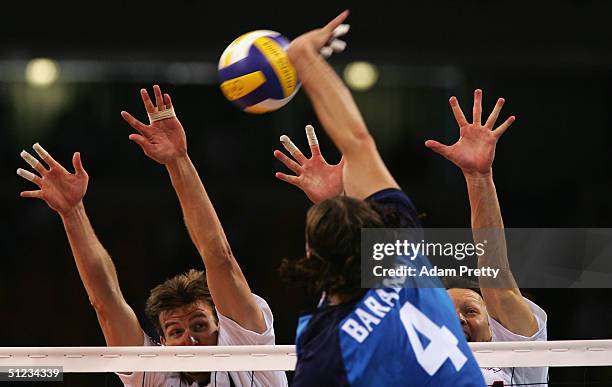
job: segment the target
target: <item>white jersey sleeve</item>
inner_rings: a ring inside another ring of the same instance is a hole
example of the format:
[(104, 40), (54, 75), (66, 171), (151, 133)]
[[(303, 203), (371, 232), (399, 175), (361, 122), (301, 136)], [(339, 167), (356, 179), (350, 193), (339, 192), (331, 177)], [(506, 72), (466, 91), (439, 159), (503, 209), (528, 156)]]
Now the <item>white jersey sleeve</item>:
[[(537, 387), (547, 386), (548, 378), (548, 367), (518, 367), (514, 368), (483, 368), (483, 375), (488, 386), (494, 381), (500, 380), (504, 382), (504, 386), (522, 384), (526, 384)], [(529, 337), (516, 334), (508, 330), (500, 323), (489, 316), (489, 322), (492, 334), (492, 342), (511, 341), (547, 341), (547, 315), (545, 311), (537, 305), (528, 299), (523, 298), (535, 316), (538, 326), (537, 332), (533, 335)]]
[[(217, 311), (219, 322), (219, 328), (218, 345), (275, 345), (275, 337), (273, 325), (273, 316), (270, 308), (265, 300), (257, 295), (252, 294), (263, 315), (267, 329), (262, 333), (257, 333), (244, 328), (234, 321), (223, 315)], [(256, 371), (254, 372), (229, 372), (235, 384), (239, 387), (259, 386), (274, 387), (285, 387), (289, 385), (284, 371)]]

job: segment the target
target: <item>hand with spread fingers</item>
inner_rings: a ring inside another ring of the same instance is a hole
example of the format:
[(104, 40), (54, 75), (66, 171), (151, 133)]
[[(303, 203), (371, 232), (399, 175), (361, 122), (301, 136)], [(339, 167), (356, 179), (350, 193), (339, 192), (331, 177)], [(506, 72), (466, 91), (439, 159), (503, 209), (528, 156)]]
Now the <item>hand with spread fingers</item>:
[(81, 160), (80, 153), (76, 152), (73, 156), (72, 161), (75, 173), (70, 173), (49, 154), (43, 147), (36, 143), (33, 148), (41, 159), (43, 160), (47, 167), (36, 158), (25, 150), (21, 152), (21, 156), (39, 175), (20, 168), (16, 171), (18, 175), (30, 181), (38, 186), (39, 190), (21, 192), (20, 196), (25, 197), (42, 199), (47, 203), (49, 207), (56, 211), (61, 215), (68, 213), (78, 205), (82, 200), (87, 190), (88, 182), (88, 175), (84, 169)]
[(274, 156), (288, 168), (296, 174), (294, 175), (288, 175), (284, 173), (278, 172), (274, 175), (279, 179), (296, 186), (302, 190), (313, 203), (317, 203), (331, 197), (339, 195), (343, 193), (343, 183), (342, 179), (343, 169), (343, 159), (336, 165), (329, 165), (322, 155), (314, 129), (311, 125), (306, 125), (306, 133), (309, 145), (311, 149), (311, 157), (308, 159), (286, 135), (281, 136), (280, 140), (285, 148), (293, 158), (289, 157), (282, 152), (277, 150), (274, 151)]
[(22, 197), (38, 198), (44, 200), (48, 206), (60, 215), (74, 258), (80, 277), (91, 303), (94, 308), (108, 346), (135, 346), (142, 345), (144, 338), (143, 331), (133, 310), (126, 302), (122, 294), (112, 259), (97, 237), (89, 220), (82, 200), (87, 190), (89, 177), (82, 164), (80, 153), (74, 153), (72, 160), (75, 173), (70, 173), (60, 164), (39, 144), (35, 143), (33, 148), (44, 164), (25, 150), (21, 152), (21, 156), (38, 174), (19, 168), (17, 174), (37, 185), (40, 190), (20, 192)]
[(187, 154), (187, 145), (185, 132), (180, 122), (176, 117), (169, 94), (162, 94), (160, 87), (154, 84), (155, 106), (152, 102), (146, 89), (141, 89), (140, 93), (150, 121), (149, 125), (144, 124), (129, 113), (125, 111), (121, 112), (122, 117), (140, 134), (130, 134), (129, 139), (140, 145), (146, 155), (161, 164), (167, 164)]
[(465, 117), (459, 105), (456, 97), (451, 97), (449, 101), (455, 118), (460, 128), (460, 138), (455, 144), (448, 146), (433, 140), (426, 141), (426, 146), (455, 164), (462, 170), (465, 175), (479, 176), (490, 175), (492, 171), (492, 165), (495, 155), (496, 144), (498, 140), (505, 131), (515, 120), (515, 116), (510, 116), (501, 125), (494, 129), (493, 128), (505, 101), (503, 98), (499, 98), (492, 112), (485, 123), (481, 124), (482, 104), (482, 91), (478, 89), (474, 91), (473, 122), (469, 123)]

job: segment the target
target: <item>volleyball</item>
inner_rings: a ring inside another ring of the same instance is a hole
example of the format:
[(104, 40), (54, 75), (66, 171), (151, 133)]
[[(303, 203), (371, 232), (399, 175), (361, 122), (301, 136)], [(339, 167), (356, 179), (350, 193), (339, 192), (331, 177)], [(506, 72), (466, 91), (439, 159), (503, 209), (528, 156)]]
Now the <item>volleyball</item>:
[(290, 101), (299, 89), (299, 83), (295, 69), (289, 60), (286, 51), (290, 41), (278, 32), (267, 30), (257, 30), (242, 35), (236, 39), (225, 49), (220, 58), (218, 66), (218, 71), (221, 91), (226, 98), (243, 111), (250, 113), (265, 113), (279, 109)]

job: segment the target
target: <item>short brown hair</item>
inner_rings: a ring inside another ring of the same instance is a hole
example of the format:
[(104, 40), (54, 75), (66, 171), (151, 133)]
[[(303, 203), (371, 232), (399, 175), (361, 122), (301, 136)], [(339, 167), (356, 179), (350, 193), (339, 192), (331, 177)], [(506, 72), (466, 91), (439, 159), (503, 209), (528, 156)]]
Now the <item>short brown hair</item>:
[(361, 293), (361, 228), (368, 228), (385, 227), (384, 217), (380, 209), (373, 203), (344, 196), (338, 196), (319, 203), (310, 208), (307, 214), (306, 225), (306, 240), (310, 251), (310, 255), (293, 262), (285, 259), (280, 268), (281, 276), (287, 281), (295, 285), (306, 285), (314, 294), (323, 291), (330, 293), (337, 293), (355, 296)]
[[(214, 304), (206, 280), (205, 272), (192, 269), (188, 272), (177, 275), (169, 279), (152, 289), (149, 297), (146, 302), (145, 312), (154, 325), (160, 336), (165, 336), (159, 321), (159, 316), (162, 312), (188, 305), (196, 301), (201, 300), (205, 302), (214, 310)], [(217, 313), (213, 313), (215, 317)]]

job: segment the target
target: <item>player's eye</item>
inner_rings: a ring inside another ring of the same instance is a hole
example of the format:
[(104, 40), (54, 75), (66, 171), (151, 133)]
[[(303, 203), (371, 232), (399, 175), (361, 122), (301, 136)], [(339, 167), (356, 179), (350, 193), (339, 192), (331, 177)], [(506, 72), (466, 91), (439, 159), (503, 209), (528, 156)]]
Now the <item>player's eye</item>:
[(173, 330), (168, 334), (172, 337), (180, 337), (178, 336), (182, 335), (183, 331), (179, 329), (180, 330)]
[(206, 324), (201, 323), (197, 323), (193, 325), (192, 326), (192, 330), (195, 331), (200, 332), (205, 330), (206, 328)]

